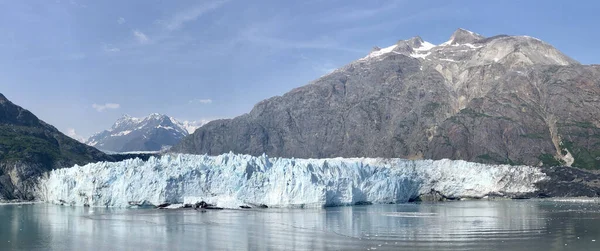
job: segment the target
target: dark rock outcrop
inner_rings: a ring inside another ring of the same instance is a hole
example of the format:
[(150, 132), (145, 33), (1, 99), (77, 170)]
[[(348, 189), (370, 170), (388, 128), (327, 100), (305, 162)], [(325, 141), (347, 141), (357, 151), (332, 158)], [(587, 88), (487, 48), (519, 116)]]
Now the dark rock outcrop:
[(451, 200), (456, 200), (456, 198), (449, 198), (437, 191), (433, 190), (428, 193), (419, 195), (419, 196), (409, 201), (414, 202), (435, 202)]
[(538, 191), (532, 196), (539, 197), (600, 197), (600, 172), (596, 171), (588, 171), (570, 167), (561, 167), (552, 167), (541, 169), (547, 175), (549, 179), (536, 184)]

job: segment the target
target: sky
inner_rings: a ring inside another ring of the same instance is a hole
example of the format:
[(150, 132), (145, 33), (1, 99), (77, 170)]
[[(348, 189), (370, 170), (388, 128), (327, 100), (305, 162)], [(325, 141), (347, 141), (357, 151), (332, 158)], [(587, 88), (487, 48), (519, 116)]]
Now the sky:
[(492, 1), (433, 1), (375, 0), (371, 1), (327, 0), (284, 1), (278, 0), (201, 0), (197, 1), (155, 0), (104, 1), (90, 0), (0, 0), (0, 93), (65, 133), (86, 137), (108, 128), (123, 114), (140, 117), (156, 112), (184, 120), (231, 118), (249, 112), (255, 103), (303, 85), (368, 54), (374, 46), (385, 47), (417, 35), (434, 44), (444, 43), (458, 27), (489, 36), (501, 34), (533, 36), (552, 44), (564, 53), (584, 64), (600, 63), (600, 32), (598, 32), (600, 1), (518, 1), (514, 0)]

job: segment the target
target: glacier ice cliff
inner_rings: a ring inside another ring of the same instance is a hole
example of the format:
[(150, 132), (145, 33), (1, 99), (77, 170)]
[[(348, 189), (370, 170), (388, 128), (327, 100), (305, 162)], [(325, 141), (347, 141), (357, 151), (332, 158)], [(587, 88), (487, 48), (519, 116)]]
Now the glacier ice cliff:
[(270, 207), (314, 207), (357, 204), (362, 202), (379, 203), (402, 203), (434, 191), (446, 197), (460, 198), (469, 197), (479, 198), (491, 194), (506, 195), (535, 192), (534, 184), (547, 178), (539, 168), (524, 166), (491, 165), (449, 160), (419, 160), (363, 158), (300, 159), (257, 157), (230, 153), (217, 156), (197, 155), (165, 155), (161, 157), (152, 157), (148, 160), (132, 159), (114, 163), (102, 162), (51, 171), (41, 178), (37, 192), (38, 199), (48, 202), (75, 205), (126, 207), (132, 202), (156, 205), (163, 203), (194, 203), (201, 200), (223, 207), (236, 208), (242, 205), (266, 205)]

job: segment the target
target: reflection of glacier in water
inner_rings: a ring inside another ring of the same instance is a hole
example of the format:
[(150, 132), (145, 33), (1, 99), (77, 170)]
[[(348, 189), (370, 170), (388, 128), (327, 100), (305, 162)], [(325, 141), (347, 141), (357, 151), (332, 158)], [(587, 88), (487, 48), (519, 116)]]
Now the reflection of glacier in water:
[(167, 202), (172, 203), (181, 202), (192, 203), (202, 200), (225, 207), (235, 208), (247, 204), (264, 204), (270, 206), (301, 206), (305, 207), (354, 204), (359, 202), (388, 203), (406, 202), (422, 194), (435, 190), (448, 197), (482, 197), (491, 193), (499, 194), (532, 192), (536, 189), (532, 184), (545, 178), (539, 168), (522, 166), (488, 165), (460, 161), (442, 160), (434, 161), (426, 160), (382, 159), (367, 158), (299, 159), (256, 157), (229, 153), (214, 157), (203, 155), (168, 155), (143, 161), (138, 159), (112, 163), (98, 163), (64, 169), (54, 170), (40, 182), (39, 196), (42, 200), (76, 205), (109, 206), (126, 206), (132, 201), (146, 201), (155, 205)]
[[(596, 204), (583, 207), (574, 203), (535, 200), (519, 201), (504, 200), (500, 201), (470, 201), (434, 203), (359, 206), (318, 209), (261, 209), (210, 211), (203, 213), (193, 210), (132, 210), (113, 208), (66, 207), (48, 204), (24, 205), (21, 209), (14, 205), (0, 207), (0, 218), (5, 224), (0, 225), (0, 242), (3, 248), (11, 250), (243, 250), (365, 250), (375, 248), (382, 250), (564, 250), (567, 243), (568, 250), (598, 250), (600, 243), (591, 241), (600, 236), (600, 206)], [(393, 217), (389, 215), (422, 215), (427, 217)]]
[(224, 207), (237, 208), (241, 205), (252, 204), (264, 204), (270, 206), (300, 206), (305, 207), (354, 204), (359, 202), (388, 203), (406, 202), (420, 195), (434, 190), (448, 197), (482, 197), (488, 194), (522, 193), (536, 191), (532, 184), (545, 178), (539, 168), (522, 166), (490, 165), (448, 160), (417, 160), (364, 158), (298, 159), (255, 157), (230, 153), (214, 157), (203, 155), (166, 155), (160, 158), (152, 158), (145, 162), (138, 159), (112, 163), (98, 163), (51, 171), (41, 182), (38, 197), (45, 201), (58, 202), (75, 205), (110, 206), (126, 206), (131, 202), (147, 202), (156, 205), (166, 202), (172, 203), (181, 202), (192, 203), (202, 200)]

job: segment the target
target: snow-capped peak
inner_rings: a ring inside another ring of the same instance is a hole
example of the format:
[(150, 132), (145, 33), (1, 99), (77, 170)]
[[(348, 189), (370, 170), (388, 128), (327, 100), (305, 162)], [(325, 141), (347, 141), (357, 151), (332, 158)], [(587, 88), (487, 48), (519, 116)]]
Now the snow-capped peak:
[(440, 46), (456, 45), (465, 44), (470, 44), (474, 43), (474, 42), (485, 38), (484, 36), (462, 28), (458, 28), (452, 35), (448, 41), (441, 44)]
[(436, 46), (433, 44), (423, 40), (418, 36), (412, 38), (408, 40), (400, 40), (397, 44), (383, 48), (376, 47), (365, 57), (360, 59), (361, 61), (380, 57), (387, 54), (391, 53), (402, 54), (410, 56), (416, 58), (423, 58), (429, 55), (429, 51)]
[(95, 134), (85, 142), (89, 145), (94, 146), (102, 150), (114, 152), (147, 151), (155, 151), (165, 147), (173, 146), (186, 136), (192, 133), (197, 128), (208, 121), (203, 120), (198, 122), (194, 121), (190, 122), (189, 121), (181, 122), (172, 117), (157, 113), (152, 113), (146, 117), (140, 118), (133, 117), (129, 115), (124, 115), (116, 121), (110, 129)]
[(121, 127), (122, 127), (137, 123), (141, 120), (140, 119), (133, 117), (127, 114), (125, 114), (115, 122), (112, 127), (112, 130), (117, 130)]
[[(416, 36), (407, 40), (400, 40), (394, 45), (383, 48), (375, 47), (369, 55), (358, 60), (359, 63), (368, 62), (376, 62), (389, 59), (394, 61), (399, 57), (390, 57), (397, 54), (410, 57), (429, 62), (452, 82), (463, 77), (451, 76), (447, 69), (436, 68), (439, 64), (442, 68), (446, 66), (455, 67), (459, 64), (467, 67), (490, 64), (503, 64), (508, 67), (521, 67), (525, 65), (561, 65), (580, 64), (550, 45), (538, 39), (526, 36), (499, 35), (488, 38), (474, 32), (460, 28), (455, 31), (447, 42), (437, 45), (424, 41), (421, 37)], [(463, 71), (457, 68), (452, 68), (452, 74), (462, 74)], [(419, 69), (423, 69), (422, 64)]]

